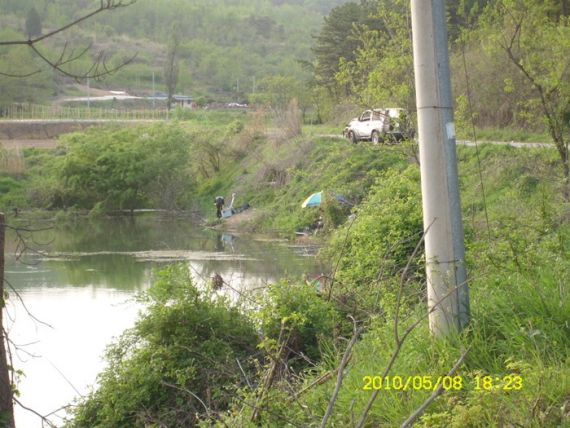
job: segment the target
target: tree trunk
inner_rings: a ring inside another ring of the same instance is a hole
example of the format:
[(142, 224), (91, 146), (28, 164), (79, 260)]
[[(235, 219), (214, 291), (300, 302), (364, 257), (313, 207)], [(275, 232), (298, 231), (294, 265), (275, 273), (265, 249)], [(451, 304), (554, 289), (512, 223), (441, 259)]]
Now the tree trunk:
[(6, 356), (6, 348), (7, 344), (5, 340), (3, 321), (3, 310), (5, 305), (4, 296), (4, 259), (5, 225), (5, 218), (3, 213), (0, 213), (0, 425), (12, 428), (15, 427), (13, 408), (12, 386), (10, 379)]

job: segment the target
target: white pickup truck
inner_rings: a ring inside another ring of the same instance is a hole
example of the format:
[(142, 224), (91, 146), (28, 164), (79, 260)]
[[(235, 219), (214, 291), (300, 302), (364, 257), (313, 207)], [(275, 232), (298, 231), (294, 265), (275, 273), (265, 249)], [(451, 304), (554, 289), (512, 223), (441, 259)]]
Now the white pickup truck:
[(395, 143), (405, 139), (413, 137), (413, 132), (407, 128), (407, 111), (401, 108), (378, 108), (364, 111), (359, 117), (351, 120), (344, 130), (343, 135), (355, 144), (360, 140), (369, 140), (376, 144), (387, 142), (388, 143)]

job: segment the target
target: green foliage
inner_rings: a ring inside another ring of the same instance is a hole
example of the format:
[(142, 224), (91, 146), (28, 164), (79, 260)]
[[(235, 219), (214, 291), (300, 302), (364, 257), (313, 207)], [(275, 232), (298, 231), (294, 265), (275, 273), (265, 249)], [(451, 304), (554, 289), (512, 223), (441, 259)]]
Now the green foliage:
[(346, 204), (339, 202), (334, 194), (325, 193), (321, 206), (323, 217), (324, 226), (329, 230), (333, 230), (344, 223), (350, 211), (350, 206)]
[(41, 19), (36, 9), (33, 6), (28, 12), (25, 23), (26, 30), (27, 36), (31, 39), (42, 34), (42, 28)]
[[(271, 144), (260, 145), (258, 151), (253, 152), (248, 164), (249, 174), (239, 180), (240, 186), (235, 190), (254, 206), (262, 206), (267, 209), (267, 214), (258, 226), (264, 229), (286, 231), (290, 233), (295, 230), (303, 229), (313, 223), (322, 213), (316, 207), (302, 208), (301, 204), (311, 194), (322, 190), (327, 194), (340, 194), (347, 198), (351, 203), (356, 204), (366, 196), (370, 187), (374, 183), (377, 172), (406, 163), (406, 155), (401, 146), (386, 148), (374, 147), (365, 143), (356, 146), (345, 140), (319, 138), (301, 137), (277, 147)], [(346, 220), (348, 207), (338, 207), (334, 201), (329, 207), (326, 202), (323, 206), (325, 217), (325, 229), (330, 229)]]
[[(570, 103), (570, 88), (567, 77), (567, 69), (570, 64), (567, 53), (570, 48), (570, 22), (567, 17), (553, 12), (553, 3), (531, 0), (504, 0), (489, 3), (479, 20), (476, 30), (464, 33), (463, 50), (467, 41), (471, 41), (472, 48), (469, 56), (484, 54), (487, 60), (470, 60), (469, 64), (487, 64), (474, 67), (476, 81), (471, 87), (478, 87), (478, 82), (485, 82), (484, 88), (476, 90), (484, 93), (493, 87), (489, 94), (489, 98), (479, 98), (485, 104), (478, 107), (483, 115), (495, 116), (494, 124), (503, 119), (503, 125), (520, 123), (534, 130), (546, 129), (559, 152), (565, 175), (569, 175), (568, 154), (566, 143), (570, 124), (565, 119), (565, 113)], [(477, 68), (485, 69), (484, 76), (478, 77)], [(504, 95), (498, 105), (496, 96), (499, 92)], [(486, 49), (485, 53), (480, 53), (481, 39)]]
[(330, 13), (325, 19), (321, 30), (316, 40), (313, 50), (316, 58), (315, 77), (318, 84), (323, 86), (330, 90), (335, 90), (336, 87), (335, 76), (339, 69), (340, 60), (351, 61), (355, 60), (359, 45), (359, 41), (351, 37), (346, 37), (352, 32), (354, 25), (362, 22), (366, 16), (366, 12), (363, 7), (353, 2), (349, 2), (335, 8)]
[(250, 102), (269, 106), (282, 111), (286, 109), (292, 99), (295, 98), (299, 100), (304, 98), (304, 89), (302, 81), (291, 76), (279, 75), (264, 78), (260, 81), (258, 86), (259, 92), (249, 97)]
[(28, 206), (23, 188), (24, 187), (21, 182), (13, 178), (0, 176), (0, 210), (4, 209), (5, 210), (13, 208), (22, 208)]
[[(447, 392), (429, 406), (416, 424), (422, 427), (553, 426), (565, 426), (569, 423), (568, 406), (570, 347), (568, 281), (570, 266), (567, 255), (570, 244), (570, 229), (564, 219), (568, 216), (552, 173), (556, 154), (546, 150), (524, 150), (486, 145), (481, 148), (478, 157), (472, 147), (460, 149), (463, 197), (468, 227), (468, 250), (472, 320), (470, 326), (460, 336), (447, 341), (433, 341), (427, 326), (425, 302), (407, 301), (399, 320), (399, 339), (416, 320), (421, 322), (406, 339), (388, 375), (402, 377), (404, 384), (408, 377), (430, 377), (432, 382), (449, 371), (462, 352), (469, 348), (467, 356), (457, 372), (461, 387)], [(331, 426), (353, 426), (373, 392), (364, 390), (365, 376), (381, 376), (397, 348), (394, 332), (394, 312), (381, 310), (394, 305), (395, 295), (383, 295), (380, 317), (372, 314), (365, 333), (355, 346), (330, 421)], [(357, 254), (351, 247), (371, 248), (362, 230), (383, 243), (383, 235), (395, 236), (392, 242), (401, 243), (399, 236), (411, 236), (413, 228), (400, 224), (408, 217), (419, 219), (413, 208), (403, 210), (402, 195), (417, 195), (417, 169), (410, 167), (399, 175), (395, 172), (383, 174), (369, 196), (357, 211), (358, 216), (349, 234), (356, 237), (348, 247), (351, 254), (337, 278), (336, 288), (344, 283), (341, 275), (363, 260), (369, 260), (364, 251)], [(319, 425), (334, 388), (336, 376), (322, 380), (339, 365), (340, 355), (333, 362), (330, 355), (309, 372), (305, 372), (294, 388), (296, 406), (284, 406), (292, 397), (289, 386), (278, 385), (270, 392), (261, 419), (268, 427), (278, 419), (292, 425), (309, 426)], [(401, 390), (383, 388), (379, 393), (366, 421), (366, 426), (395, 426), (400, 424), (426, 400), (433, 390)], [(350, 283), (348, 288), (357, 296), (348, 305), (353, 314), (363, 306), (350, 307), (353, 302), (368, 302), (375, 290)], [(481, 165), (487, 197), (486, 202), (490, 223), (490, 236), (483, 218), (479, 165)], [(495, 380), (511, 375), (521, 376), (523, 385), (522, 390), (504, 390), (505, 382)], [(376, 226), (373, 222), (382, 224), (386, 215), (388, 225), (395, 223), (408, 231), (407, 235), (394, 234), (387, 226)], [(496, 390), (476, 389), (483, 376), (492, 376)], [(223, 421), (229, 425), (250, 426), (236, 415)], [(346, 229), (333, 242), (332, 253), (339, 253)], [(372, 265), (362, 271), (364, 275), (379, 267)], [(405, 260), (409, 247), (400, 256), (400, 261)], [(372, 201), (380, 201), (388, 207), (382, 212), (382, 205)]]
[[(286, 370), (276, 372), (272, 388), (259, 398), (268, 372), (245, 367), (253, 388), (243, 386), (238, 368), (232, 365), (237, 338), (244, 333), (228, 331), (228, 336), (219, 336), (214, 327), (214, 337), (232, 344), (228, 349), (218, 342), (205, 348), (214, 354), (213, 361), (184, 352), (208, 341), (206, 334), (212, 323), (230, 329), (200, 307), (205, 302), (220, 309), (223, 303), (207, 299), (194, 288), (187, 288), (185, 274), (168, 274), (168, 281), (159, 281), (146, 296), (152, 307), (153, 322), (143, 321), (111, 351), (111, 369), (102, 376), (101, 390), (78, 408), (77, 426), (137, 426), (144, 423), (189, 424), (190, 413), (199, 412), (203, 425), (251, 426), (252, 402), (260, 405), (259, 425), (278, 426), (285, 421), (291, 425), (310, 426), (319, 424), (335, 386), (336, 371), (346, 343), (338, 338), (350, 336), (344, 314), (356, 317), (367, 329), (354, 348), (330, 422), (334, 426), (352, 425), (370, 398), (371, 391), (363, 391), (363, 377), (381, 375), (395, 351), (394, 321), (398, 288), (404, 286), (399, 316), (399, 336), (418, 319), (420, 324), (407, 338), (389, 375), (437, 377), (447, 372), (467, 346), (469, 353), (457, 374), (462, 377), (463, 389), (449, 392), (431, 404), (417, 424), (424, 427), (516, 425), (564, 426), (568, 421), (566, 406), (570, 373), (568, 369), (570, 341), (567, 279), (570, 275), (568, 211), (559, 192), (559, 177), (555, 175), (556, 152), (485, 145), (459, 148), (462, 200), (464, 206), (472, 321), (462, 336), (446, 342), (432, 340), (428, 330), (423, 285), (423, 261), (420, 255), (409, 260), (422, 235), (418, 167), (408, 163), (404, 146), (382, 147), (321, 139), (309, 141), (301, 138), (281, 144), (262, 140), (251, 154), (235, 165), (222, 155), (222, 168), (209, 179), (200, 180), (203, 192), (236, 191), (259, 207), (271, 207), (273, 218), (266, 218), (265, 226), (279, 224), (289, 227), (312, 219), (322, 211), (299, 208), (304, 197), (327, 186), (357, 203), (354, 221), (334, 231), (326, 252), (333, 267), (339, 262), (330, 302), (310, 284), (280, 283), (268, 287), (254, 313), (257, 330), (264, 338), (248, 341), (250, 348), (238, 357), (243, 364), (255, 345), (274, 358), (285, 342), (289, 351), (283, 356), (297, 376), (289, 377)], [(372, 409), (366, 424), (388, 426), (399, 424), (424, 402), (431, 391), (382, 391)], [(476, 391), (476, 376), (502, 377), (513, 374), (523, 376), (524, 388), (520, 391)], [(264, 161), (287, 174), (280, 185), (263, 183)], [(324, 199), (323, 212), (334, 223), (336, 201)], [(208, 420), (199, 402), (185, 391), (191, 391), (210, 406), (214, 421)], [(235, 121), (223, 129), (228, 140), (239, 127)], [(260, 358), (253, 366), (264, 369), (273, 360)], [(481, 196), (482, 184), (487, 194), (484, 202)], [(309, 366), (301, 353), (314, 362)], [(219, 376), (207, 371), (214, 366)], [(165, 387), (162, 381), (180, 388)], [(210, 389), (212, 402), (206, 402)]]
[[(306, 366), (306, 362), (300, 355), (304, 354), (311, 360), (315, 362), (320, 360), (323, 355), (323, 347), (329, 348), (339, 324), (339, 316), (333, 303), (326, 300), (311, 284), (292, 284), (284, 281), (271, 286), (261, 300), (260, 304), (261, 310), (254, 312), (264, 336), (262, 345), (267, 351), (272, 352), (281, 345), (279, 339), (288, 344), (290, 358), (297, 361), (302, 366)], [(328, 341), (328, 346), (322, 344)]]
[(79, 403), (73, 412), (74, 419), (67, 424), (71, 427), (96, 427), (194, 426), (199, 418), (208, 419), (215, 412), (224, 410), (230, 401), (233, 389), (241, 383), (242, 375), (235, 359), (247, 370), (249, 366), (249, 360), (257, 344), (257, 334), (250, 321), (235, 309), (228, 308), (226, 302), (199, 292), (190, 279), (188, 266), (181, 264), (171, 266), (160, 272), (157, 281), (142, 298), (147, 307), (133, 329), (126, 332), (119, 341), (109, 348), (107, 354), (108, 368), (99, 376), (97, 389)]
[(410, 109), (415, 105), (413, 85), (413, 64), (410, 19), (410, 2), (398, 0), (375, 1), (376, 9), (370, 12), (370, 21), (374, 23), (381, 22), (383, 26), (373, 25), (356, 26), (352, 32), (352, 38), (357, 40), (360, 48), (354, 52), (354, 59), (342, 59), (335, 77), (339, 84), (350, 88), (350, 93), (358, 104), (366, 106), (397, 106)]
[[(69, 146), (68, 153), (59, 162), (58, 179), (64, 189), (60, 206), (76, 206), (82, 208), (91, 208), (99, 203), (107, 210), (145, 208), (151, 206), (174, 208), (184, 202), (181, 197), (191, 189), (192, 182), (189, 172), (190, 157), (187, 141), (187, 137), (181, 129), (175, 125), (162, 125), (141, 130), (127, 129), (91, 130), (82, 134), (74, 134), (66, 138)], [(53, 204), (59, 202), (54, 199)]]
[[(346, 224), (335, 233), (326, 253), (332, 264), (338, 265), (337, 276), (338, 282), (344, 291), (353, 291), (361, 295), (371, 294), (366, 305), (376, 305), (382, 301), (384, 312), (393, 310), (395, 293), (399, 284), (399, 277), (421, 238), (422, 229), (421, 200), (419, 185), (419, 172), (416, 166), (412, 165), (402, 170), (395, 168), (380, 174), (367, 197), (355, 211), (356, 219), (352, 222)], [(423, 276), (420, 251), (413, 260), (406, 276), (410, 279), (416, 275)], [(411, 295), (417, 295), (420, 289), (409, 286)]]
[[(181, 41), (179, 49), (180, 69), (178, 91), (207, 94), (219, 101), (243, 101), (254, 92), (254, 78), (259, 81), (266, 77), (284, 74), (306, 81), (309, 75), (296, 60), (310, 61), (312, 36), (329, 9), (339, 4), (343, 0), (306, 0), (299, 2), (283, 2), (271, 0), (249, 0), (245, 2), (230, 0), (156, 0), (152, 2), (138, 2), (126, 8), (120, 8), (86, 21), (61, 36), (46, 40), (42, 47), (53, 51), (52, 58), (58, 58), (65, 43), (78, 49), (93, 43), (95, 49), (81, 61), (83, 72), (103, 45), (111, 63), (116, 63), (138, 52), (136, 61), (113, 75), (107, 77), (101, 87), (107, 89), (152, 90), (152, 72), (155, 72), (157, 89), (166, 92), (167, 80), (162, 78), (169, 37), (175, 32)], [(2, 27), (20, 28), (29, 10), (34, 7), (41, 13), (44, 27), (56, 28), (97, 7), (96, 2), (78, 2), (69, 0), (32, 2), (7, 0), (2, 3)], [(66, 84), (50, 73), (46, 75), (52, 83)], [(11, 62), (0, 59), (0, 70), (4, 72)], [(8, 39), (2, 36), (1, 40), (27, 39), (26, 35)], [(2, 90), (9, 89), (9, 85), (0, 83)], [(17, 47), (18, 51), (27, 51), (26, 47)], [(173, 23), (177, 24), (173, 31)]]

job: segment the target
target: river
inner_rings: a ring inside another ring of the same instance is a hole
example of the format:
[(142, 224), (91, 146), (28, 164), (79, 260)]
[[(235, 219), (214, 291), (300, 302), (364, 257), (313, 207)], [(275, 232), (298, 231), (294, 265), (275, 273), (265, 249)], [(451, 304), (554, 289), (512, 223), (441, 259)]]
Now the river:
[(106, 345), (134, 323), (141, 307), (134, 301), (136, 294), (148, 288), (157, 269), (166, 264), (180, 261), (187, 262), (197, 284), (203, 284), (218, 272), (227, 284), (223, 289), (235, 300), (243, 294), (255, 292), (282, 277), (297, 278), (304, 272), (318, 272), (311, 248), (290, 246), (286, 241), (206, 230), (192, 225), (188, 219), (151, 214), (109, 219), (80, 219), (53, 226), (46, 223), (33, 222), (28, 228), (45, 230), (24, 233), (23, 239), (29, 247), (21, 257), (17, 258), (19, 237), (12, 231), (8, 230), (6, 258), (6, 289), (10, 293), (4, 320), (12, 344), (13, 365), (22, 372), (18, 380), (19, 402), (33, 411), (16, 406), (16, 421), (19, 428), (42, 427), (41, 415), (48, 415), (49, 420), (56, 425), (62, 424), (66, 406), (79, 396), (87, 393), (96, 380), (96, 375), (104, 366), (103, 356)]

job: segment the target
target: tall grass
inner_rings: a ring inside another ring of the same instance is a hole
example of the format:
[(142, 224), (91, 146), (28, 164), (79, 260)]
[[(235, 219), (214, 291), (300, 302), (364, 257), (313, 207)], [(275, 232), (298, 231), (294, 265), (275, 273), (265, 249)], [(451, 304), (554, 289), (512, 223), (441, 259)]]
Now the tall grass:
[(21, 147), (18, 146), (14, 148), (7, 149), (0, 145), (0, 173), (11, 176), (18, 176), (23, 174), (25, 170), (25, 165), (23, 153)]

